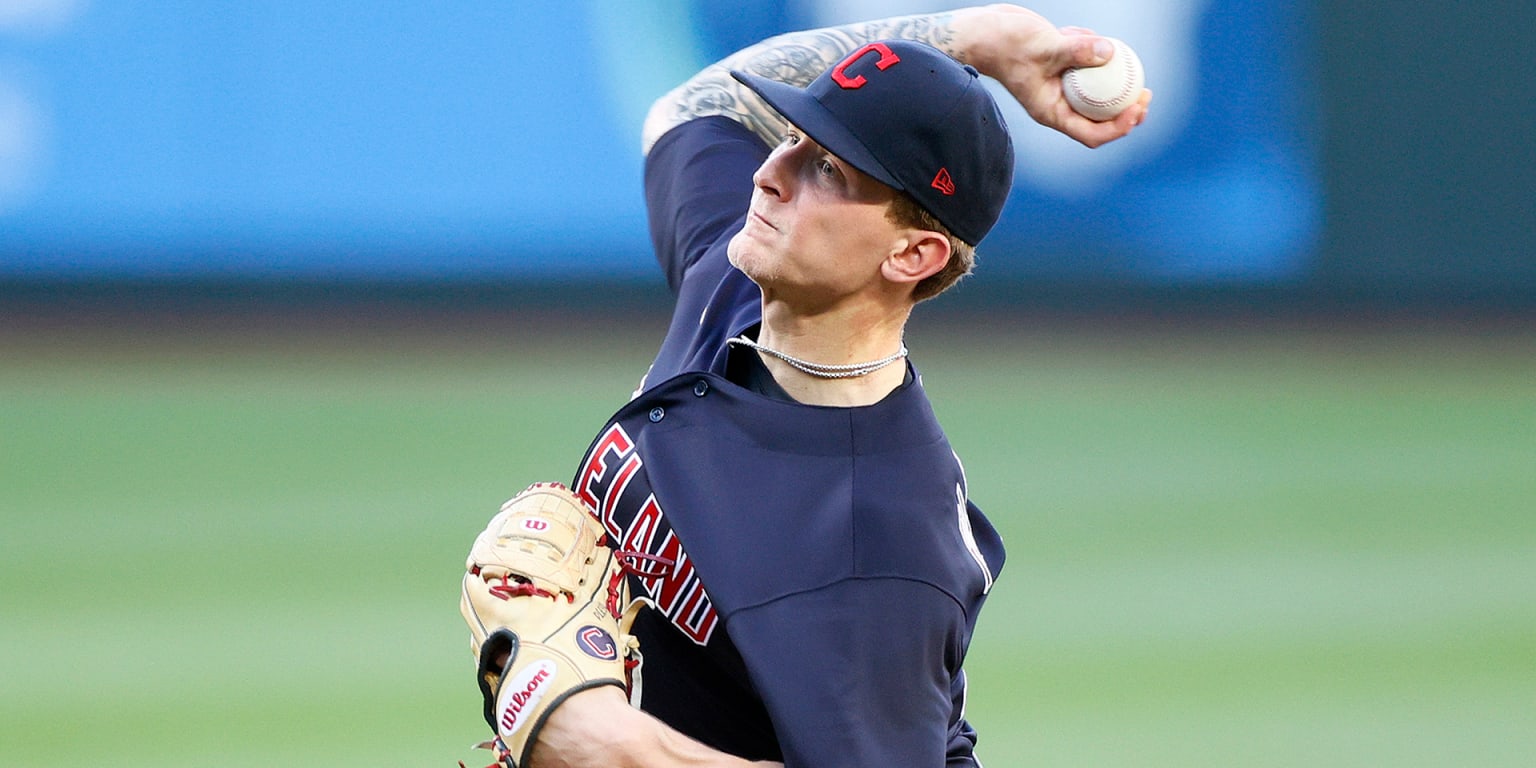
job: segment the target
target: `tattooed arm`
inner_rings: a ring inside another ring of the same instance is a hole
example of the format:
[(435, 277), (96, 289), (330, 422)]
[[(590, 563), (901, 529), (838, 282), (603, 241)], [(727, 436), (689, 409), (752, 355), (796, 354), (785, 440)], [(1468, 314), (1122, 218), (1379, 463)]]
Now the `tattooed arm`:
[(1088, 146), (1097, 146), (1125, 135), (1143, 119), (1151, 94), (1145, 91), (1140, 101), (1111, 122), (1095, 123), (1075, 113), (1062, 97), (1061, 74), (1071, 66), (1094, 66), (1107, 60), (1108, 52), (1088, 30), (1071, 27), (1058, 29), (1036, 13), (1011, 5), (992, 5), (942, 13), (913, 15), (780, 35), (744, 49), (708, 67), (655, 102), (643, 126), (643, 146), (646, 152), (665, 131), (686, 121), (707, 116), (724, 116), (742, 123), (771, 146), (778, 144), (787, 127), (785, 121), (756, 95), (728, 74), (734, 68), (802, 87), (866, 42), (889, 39), (907, 39), (931, 45), (999, 80), (1038, 123), (1062, 132)]
[(801, 87), (866, 42), (885, 39), (908, 39), (924, 42), (949, 52), (949, 13), (903, 17), (785, 34), (755, 44), (709, 66), (653, 104), (642, 130), (645, 151), (668, 129), (694, 118), (721, 115), (741, 122), (770, 146), (778, 144), (788, 126), (781, 116), (728, 73), (735, 68)]

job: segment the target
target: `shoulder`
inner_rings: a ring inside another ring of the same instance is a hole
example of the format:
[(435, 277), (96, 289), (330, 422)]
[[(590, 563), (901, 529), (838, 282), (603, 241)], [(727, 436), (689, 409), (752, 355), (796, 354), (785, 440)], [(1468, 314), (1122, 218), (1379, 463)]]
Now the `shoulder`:
[(714, 116), (694, 119), (676, 125), (663, 134), (646, 153), (647, 165), (709, 151), (749, 150), (765, 155), (768, 148), (762, 140), (741, 124), (725, 117)]
[(662, 136), (647, 154), (645, 160), (645, 188), (647, 201), (653, 208), (668, 202), (689, 202), (702, 191), (735, 189), (750, 195), (750, 178), (769, 152), (769, 147), (740, 124), (722, 117), (709, 117), (689, 121), (675, 127)]
[(887, 576), (916, 579), (950, 596), (973, 617), (1000, 571), (1005, 555), (1000, 536), (970, 498), (965, 469), (934, 415), (921, 384), (913, 384), (891, 402), (862, 440), (854, 465), (853, 534), (858, 542), (857, 572), (864, 577)]
[(741, 125), (725, 118), (713, 117), (688, 121), (667, 132), (650, 151), (645, 160), (644, 189), (652, 245), (672, 292), (679, 292), (685, 275), (711, 248), (738, 229), (752, 197), (752, 175), (767, 156), (768, 148)]

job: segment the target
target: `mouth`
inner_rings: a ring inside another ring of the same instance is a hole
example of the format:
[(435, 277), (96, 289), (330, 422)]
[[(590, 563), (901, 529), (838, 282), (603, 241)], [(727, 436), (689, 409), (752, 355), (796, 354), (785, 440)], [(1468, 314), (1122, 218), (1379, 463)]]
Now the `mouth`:
[(771, 230), (777, 231), (777, 229), (774, 225), (761, 215), (755, 211), (749, 211), (748, 223), (754, 222)]

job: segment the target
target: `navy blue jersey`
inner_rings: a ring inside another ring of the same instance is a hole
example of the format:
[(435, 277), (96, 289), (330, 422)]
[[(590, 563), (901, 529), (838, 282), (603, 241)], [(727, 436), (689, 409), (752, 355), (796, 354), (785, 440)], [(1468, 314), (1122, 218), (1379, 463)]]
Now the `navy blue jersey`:
[(710, 117), (676, 127), (658, 142), (647, 157), (646, 180), (653, 241), (678, 303), (670, 330), (640, 392), (606, 424), (585, 455), (571, 486), (598, 514), (632, 567), (631, 586), (652, 603), (635, 623), (643, 657), (636, 697), (641, 708), (705, 744), (750, 759), (782, 760), (789, 768), (840, 766), (973, 766), (974, 732), (963, 718), (965, 679), (961, 668), (979, 610), (1004, 558), (1000, 537), (967, 497), (964, 474), (912, 369), (907, 383), (874, 405), (853, 408), (810, 406), (751, 390), (726, 377), (727, 339), (755, 329), (760, 320), (760, 292), (725, 260), (726, 242), (741, 226), (751, 192), (751, 174), (768, 153), (760, 141), (731, 120)]

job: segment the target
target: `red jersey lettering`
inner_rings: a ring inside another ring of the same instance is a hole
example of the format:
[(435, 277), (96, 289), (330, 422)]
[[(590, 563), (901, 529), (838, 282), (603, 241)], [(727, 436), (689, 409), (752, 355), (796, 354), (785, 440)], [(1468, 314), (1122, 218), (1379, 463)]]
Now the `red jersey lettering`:
[(663, 509), (644, 479), (643, 462), (636, 444), (619, 424), (613, 424), (594, 445), (575, 479), (575, 495), (597, 512), (612, 540), (619, 543), (619, 555), (630, 575), (656, 607), (681, 632), (698, 644), (707, 644), (719, 618), (688, 555), (666, 521)]

